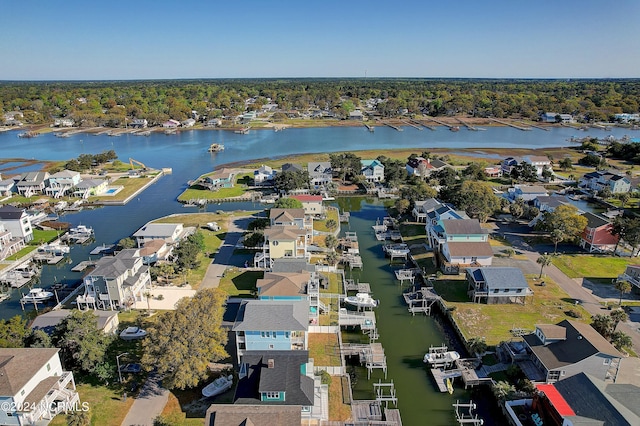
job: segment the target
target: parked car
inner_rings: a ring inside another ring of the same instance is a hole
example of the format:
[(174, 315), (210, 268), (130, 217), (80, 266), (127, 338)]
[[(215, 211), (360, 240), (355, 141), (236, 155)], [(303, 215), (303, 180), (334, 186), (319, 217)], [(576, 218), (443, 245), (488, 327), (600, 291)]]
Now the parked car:
[(221, 228), (220, 227), (217, 223), (218, 222), (211, 222), (207, 223), (207, 228), (210, 230), (215, 232), (220, 231)]
[(137, 363), (130, 363), (125, 365), (120, 368), (120, 371), (124, 373), (129, 373), (136, 374), (141, 372), (141, 365)]

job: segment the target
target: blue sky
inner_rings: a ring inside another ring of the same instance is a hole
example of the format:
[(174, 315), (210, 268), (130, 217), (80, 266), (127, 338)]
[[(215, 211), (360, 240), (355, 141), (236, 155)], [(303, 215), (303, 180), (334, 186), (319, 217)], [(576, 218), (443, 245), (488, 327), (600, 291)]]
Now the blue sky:
[(640, 0), (621, 0), (613, 3), (605, 0), (487, 0), (393, 1), (327, 0), (319, 2), (280, 0), (206, 1), (176, 2), (160, 0), (92, 0), (55, 2), (47, 0), (4, 1), (0, 13), (0, 80), (231, 78), (278, 77), (464, 77), (491, 78), (640, 78), (640, 47), (638, 32), (640, 21)]

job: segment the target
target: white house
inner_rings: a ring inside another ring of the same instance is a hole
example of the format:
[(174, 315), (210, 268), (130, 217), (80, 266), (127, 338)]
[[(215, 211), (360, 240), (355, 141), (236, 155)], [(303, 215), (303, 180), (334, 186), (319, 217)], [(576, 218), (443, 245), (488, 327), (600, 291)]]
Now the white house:
[(308, 162), (308, 170), (310, 181), (311, 186), (322, 186), (326, 185), (332, 181), (332, 170), (330, 162)]
[(181, 122), (182, 127), (191, 127), (195, 125), (196, 121), (195, 119), (191, 118), (185, 120)]
[(294, 195), (289, 198), (295, 199), (301, 202), (306, 215), (313, 215), (315, 216), (324, 214), (325, 209), (323, 205), (323, 200), (322, 196), (318, 195)]
[(174, 243), (185, 236), (185, 230), (182, 223), (147, 223), (132, 235), (139, 247), (143, 247), (147, 242), (154, 240), (162, 240), (168, 243)]
[(82, 408), (72, 372), (63, 370), (57, 348), (0, 348), (0, 425), (25, 425), (46, 424), (59, 413), (73, 406), (79, 410)]
[(77, 185), (82, 180), (79, 172), (68, 170), (63, 170), (49, 176), (48, 185), (45, 189), (45, 194), (58, 198), (64, 195)]
[(364, 175), (367, 182), (380, 182), (384, 181), (384, 165), (380, 161), (376, 160), (361, 160), (361, 174)]
[(5, 229), (10, 232), (15, 239), (15, 237), (22, 238), (26, 242), (33, 240), (33, 229), (28, 215), (24, 209), (17, 208), (9, 205), (0, 207), (0, 223), (4, 224)]
[(256, 185), (268, 183), (273, 182), (276, 176), (277, 172), (270, 167), (265, 165), (261, 165), (261, 167), (254, 171), (254, 181)]
[(25, 245), (23, 238), (14, 238), (11, 232), (6, 229), (4, 223), (0, 222), (0, 261), (4, 260), (5, 258), (14, 254), (21, 250)]
[(49, 177), (49, 172), (44, 172), (39, 171), (35, 172), (28, 172), (21, 175), (19, 179), (16, 183), (17, 192), (22, 195), (26, 197), (30, 197), (36, 194), (40, 194), (44, 193), (47, 181)]

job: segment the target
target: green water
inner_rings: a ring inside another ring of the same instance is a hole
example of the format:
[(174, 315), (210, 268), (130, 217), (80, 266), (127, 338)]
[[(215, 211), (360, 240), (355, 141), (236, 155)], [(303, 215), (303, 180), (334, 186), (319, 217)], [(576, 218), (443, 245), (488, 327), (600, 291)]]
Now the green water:
[[(355, 399), (374, 399), (373, 386), (381, 378), (383, 383), (393, 381), (397, 389), (398, 407), (401, 413), (403, 425), (456, 425), (452, 404), (458, 399), (468, 401), (470, 396), (461, 388), (457, 388), (453, 395), (439, 392), (422, 360), (430, 345), (439, 345), (446, 341), (443, 333), (438, 327), (434, 319), (423, 314), (412, 316), (408, 311), (402, 295), (402, 290), (392, 270), (402, 268), (401, 264), (390, 265), (382, 250), (382, 242), (376, 240), (371, 227), (379, 217), (381, 219), (386, 215), (384, 206), (380, 203), (372, 203), (360, 198), (360, 203), (354, 203), (355, 199), (351, 199), (351, 220), (347, 229), (343, 229), (357, 232), (360, 252), (364, 266), (362, 271), (357, 270), (345, 273), (357, 281), (370, 283), (373, 296), (381, 302), (376, 310), (377, 326), (380, 336), (379, 341), (384, 348), (388, 366), (387, 381), (381, 370), (374, 370), (369, 381), (365, 367), (357, 369), (358, 378), (353, 390)], [(347, 336), (347, 340), (352, 340), (354, 336)]]

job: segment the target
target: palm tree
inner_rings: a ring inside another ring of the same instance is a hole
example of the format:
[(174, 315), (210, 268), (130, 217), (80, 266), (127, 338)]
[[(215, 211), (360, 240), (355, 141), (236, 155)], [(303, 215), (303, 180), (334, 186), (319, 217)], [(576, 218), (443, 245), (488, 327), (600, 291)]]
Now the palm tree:
[(611, 342), (617, 350), (621, 350), (628, 347), (631, 347), (633, 344), (632, 340), (630, 336), (623, 332), (614, 332), (611, 336)]
[(478, 357), (482, 356), (487, 349), (487, 345), (484, 339), (485, 338), (475, 337), (468, 341), (469, 352), (474, 355)]
[(628, 316), (626, 312), (622, 309), (614, 309), (610, 314), (610, 316), (613, 322), (613, 324), (612, 328), (615, 330), (617, 326), (620, 322), (627, 321), (629, 317)]
[(624, 294), (629, 293), (631, 290), (631, 285), (627, 280), (621, 279), (623, 280), (616, 280), (614, 286), (620, 292), (619, 305), (621, 306), (623, 293)]
[(549, 254), (545, 254), (537, 258), (536, 263), (541, 264), (541, 268), (539, 278), (539, 280), (542, 276), (544, 268), (552, 263), (552, 258)]
[(67, 425), (74, 426), (85, 426), (90, 424), (90, 417), (89, 412), (81, 410), (75, 410), (69, 412), (66, 416)]

